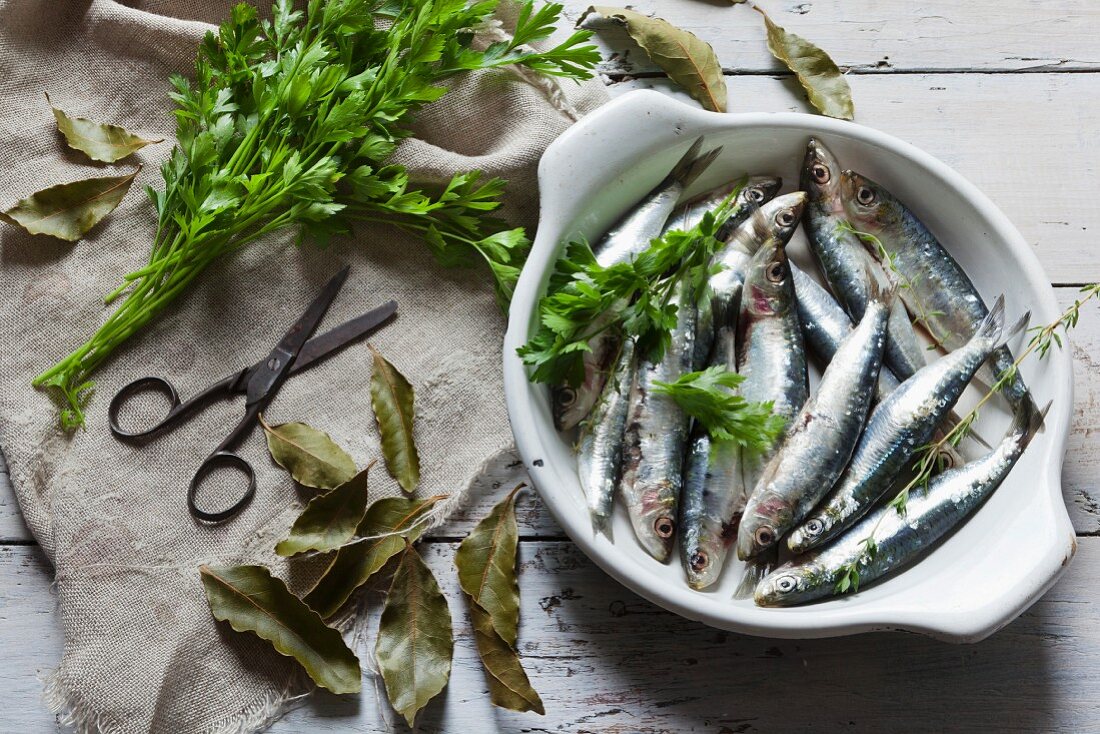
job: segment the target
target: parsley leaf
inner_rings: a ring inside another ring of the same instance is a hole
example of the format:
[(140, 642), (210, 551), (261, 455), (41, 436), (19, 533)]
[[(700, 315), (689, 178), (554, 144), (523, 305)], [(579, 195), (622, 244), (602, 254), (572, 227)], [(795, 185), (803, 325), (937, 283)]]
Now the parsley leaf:
[(780, 416), (774, 415), (772, 402), (753, 403), (732, 392), (745, 378), (716, 364), (701, 371), (688, 373), (673, 382), (655, 381), (656, 392), (673, 398), (684, 412), (695, 418), (707, 431), (712, 439), (733, 442), (745, 447), (762, 448), (769, 447), (784, 429), (784, 421)]
[(686, 231), (672, 230), (655, 239), (631, 261), (601, 266), (585, 241), (568, 242), (551, 275), (548, 291), (539, 304), (539, 329), (517, 352), (531, 369), (530, 380), (537, 382), (578, 385), (584, 377), (584, 354), (591, 351), (590, 341), (610, 329), (635, 339), (637, 353), (644, 359), (656, 361), (668, 346), (671, 331), (676, 323), (676, 306), (672, 298), (680, 282), (686, 278), (692, 284), (696, 298), (701, 297), (712, 272), (710, 262), (723, 243), (715, 237), (721, 226), (737, 212), (736, 197), (740, 187), (736, 188), (714, 211), (706, 213), (698, 225)]

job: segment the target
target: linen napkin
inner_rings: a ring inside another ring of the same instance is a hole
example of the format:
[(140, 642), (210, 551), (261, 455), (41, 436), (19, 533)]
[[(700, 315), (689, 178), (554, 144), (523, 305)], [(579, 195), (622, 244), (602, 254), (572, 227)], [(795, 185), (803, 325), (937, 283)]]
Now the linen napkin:
[[(57, 183), (144, 168), (122, 206), (76, 245), (0, 226), (0, 324), (4, 345), (0, 368), (0, 440), (26, 521), (53, 564), (66, 644), (60, 667), (47, 679), (47, 701), (69, 725), (90, 732), (244, 732), (264, 728), (303, 690), (296, 666), (252, 635), (235, 633), (211, 618), (197, 571), (201, 563), (262, 563), (287, 579), (288, 568), (272, 550), (308, 498), (267, 456), (262, 431), (256, 430), (240, 451), (256, 468), (256, 499), (239, 517), (219, 527), (200, 526), (187, 514), (186, 489), (194, 470), (239, 418), (243, 401), (225, 402), (142, 447), (119, 443), (108, 431), (106, 408), (118, 387), (141, 375), (168, 376), (184, 397), (263, 356), (343, 263), (351, 264), (351, 275), (321, 330), (394, 298), (399, 302), (399, 318), (370, 339), (416, 387), (423, 494), (449, 493), (458, 501), (485, 461), (512, 444), (501, 389), (500, 362), (504, 322), (483, 269), (442, 269), (420, 242), (389, 229), (360, 229), (353, 239), (324, 248), (293, 245), (293, 234), (265, 239), (212, 266), (155, 325), (123, 348), (99, 371), (85, 429), (68, 436), (58, 428), (56, 407), (48, 395), (30, 387), (31, 378), (82, 342), (109, 312), (102, 297), (146, 260), (156, 221), (140, 185), (159, 186), (158, 165), (170, 152), (174, 127), (168, 95), (170, 73), (189, 73), (201, 35), (229, 14), (227, 0), (0, 0), (0, 211), (33, 192)], [(546, 146), (578, 117), (605, 100), (598, 81), (578, 85), (498, 69), (459, 78), (450, 93), (417, 116), (414, 135), (395, 155), (417, 181), (445, 181), (456, 170), (478, 169), (509, 180), (504, 217), (533, 229), (536, 218), (536, 162)], [(266, 414), (270, 422), (300, 420), (327, 431), (363, 465), (381, 456), (368, 393), (371, 360), (364, 344), (358, 344), (286, 383)], [(147, 138), (167, 138), (112, 166), (92, 165), (61, 142), (43, 92), (67, 113), (119, 124)], [(381, 470), (371, 474), (374, 488), (397, 494), (397, 485)], [(508, 33), (507, 15), (487, 33)], [(292, 588), (300, 590), (307, 579), (288, 577)]]

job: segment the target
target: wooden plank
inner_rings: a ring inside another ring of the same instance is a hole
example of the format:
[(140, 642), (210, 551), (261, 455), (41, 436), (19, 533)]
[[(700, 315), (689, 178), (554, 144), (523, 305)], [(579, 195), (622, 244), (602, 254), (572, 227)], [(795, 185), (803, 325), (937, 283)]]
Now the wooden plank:
[[(775, 22), (823, 47), (839, 65), (865, 74), (920, 70), (982, 70), (986, 71), (1083, 70), (1100, 68), (1100, 47), (1094, 41), (1100, 29), (1100, 5), (1079, 0), (1061, 0), (1038, 3), (1027, 0), (1006, 0), (996, 5), (940, 0), (916, 3), (905, 0), (879, 0), (869, 3), (854, 3), (843, 0), (809, 0), (784, 3), (761, 3)], [(747, 7), (731, 7), (725, 2), (688, 3), (675, 0), (638, 0), (628, 6), (641, 13), (657, 15), (711, 43), (726, 71), (745, 73), (776, 71), (782, 68), (766, 49), (762, 18)], [(657, 69), (619, 27), (601, 27), (598, 39), (607, 60), (603, 71), (614, 74), (652, 73)], [(591, 4), (588, 0), (564, 0), (566, 17), (575, 22)]]
[[(1100, 538), (1084, 538), (1078, 556), (1063, 580), (1021, 619), (977, 646), (953, 646), (911, 634), (885, 633), (818, 641), (778, 641), (721, 632), (657, 609), (609, 579), (568, 542), (527, 541), (520, 546), (523, 621), (519, 640), (524, 663), (547, 708), (546, 718), (491, 709), (452, 569), (454, 543), (429, 543), (424, 552), (447, 594), (458, 629), (452, 685), (422, 716), (422, 732), (551, 731), (584, 732), (741, 732), (858, 731), (1076, 732), (1100, 730), (1100, 703), (1093, 694), (1100, 684), (1100, 638), (1096, 635), (1095, 590), (1100, 582)], [(53, 669), (61, 655), (62, 639), (46, 564), (36, 547), (0, 547), (0, 588), (6, 589), (0, 611), (0, 647), (6, 654), (0, 677), (8, 703), (3, 718), (5, 731), (54, 732), (52, 716), (41, 706), (37, 674)], [(273, 733), (401, 730), (368, 674), (363, 695), (341, 698), (319, 695), (275, 725)]]
[[(1087, 74), (984, 75), (917, 74), (856, 76), (851, 78), (858, 122), (894, 135), (934, 155), (967, 177), (1003, 209), (1036, 251), (1048, 277), (1056, 284), (1100, 281), (1100, 260), (1097, 256), (1096, 233), (1100, 231), (1100, 209), (1094, 205), (1095, 192), (1100, 190), (1100, 167), (1089, 136), (1081, 131), (1100, 129), (1100, 103), (1095, 95), (1096, 76)], [(753, 77), (728, 77), (731, 111), (811, 111), (799, 86), (791, 78)], [(613, 94), (637, 88), (655, 88), (696, 105), (666, 79), (637, 79), (613, 85)]]

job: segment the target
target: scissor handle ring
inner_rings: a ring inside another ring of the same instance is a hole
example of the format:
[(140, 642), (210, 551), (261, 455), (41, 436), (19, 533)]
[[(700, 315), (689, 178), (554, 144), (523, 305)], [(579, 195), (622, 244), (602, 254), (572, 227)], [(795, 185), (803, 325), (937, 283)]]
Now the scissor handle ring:
[[(174, 410), (180, 406), (181, 402), (178, 394), (174, 386), (163, 378), (155, 376), (149, 376), (137, 379), (120, 389), (113, 398), (109, 406), (109, 419), (110, 429), (113, 435), (120, 439), (138, 439), (147, 437), (152, 435), (166, 426)], [(139, 431), (130, 432), (121, 428), (118, 422), (118, 416), (125, 403), (135, 395), (145, 392), (157, 392), (167, 397), (171, 403), (168, 414), (160, 421), (151, 428)]]
[[(256, 488), (255, 472), (249, 462), (231, 451), (221, 450), (212, 454), (204, 460), (193, 477), (188, 492), (188, 508), (194, 518), (207, 524), (218, 524), (229, 520), (245, 508), (253, 499)], [(195, 501), (198, 490), (205, 478), (218, 467), (231, 467), (243, 472), (248, 480), (248, 488), (238, 501), (226, 509), (215, 512), (208, 512), (199, 508)]]

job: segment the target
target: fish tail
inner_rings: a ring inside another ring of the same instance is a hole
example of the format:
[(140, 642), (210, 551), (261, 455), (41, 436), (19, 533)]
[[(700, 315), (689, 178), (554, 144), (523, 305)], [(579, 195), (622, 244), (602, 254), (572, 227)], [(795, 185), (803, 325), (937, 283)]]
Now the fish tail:
[(1011, 434), (1020, 436), (1021, 450), (1027, 447), (1032, 438), (1042, 427), (1046, 416), (1052, 404), (1052, 401), (1047, 403), (1042, 409), (1038, 408), (1033, 401), (1028, 400), (1020, 403), (1016, 410), (1012, 426), (1010, 430)]
[(733, 595), (735, 599), (749, 599), (754, 597), (755, 589), (759, 582), (774, 569), (778, 561), (778, 546), (773, 546), (763, 552), (756, 558), (746, 563), (742, 577), (738, 586)]
[(1000, 342), (997, 346), (1006, 346), (1009, 342), (1013, 341), (1026, 330), (1031, 316), (1031, 312), (1027, 311), (1011, 326), (1002, 333)]
[[(972, 439), (981, 446), (987, 449), (993, 449), (992, 445), (971, 426), (971, 430), (967, 433), (967, 437)], [(952, 428), (960, 423), (962, 419), (956, 411), (952, 409), (949, 413), (945, 421), (948, 426)]]
[(1004, 325), (1004, 314), (1005, 308), (1003, 295), (1000, 295), (992, 308), (978, 327), (975, 332), (973, 339), (986, 341), (995, 346), (999, 344)]
[(722, 151), (722, 147), (720, 146), (704, 153), (700, 153), (704, 140), (703, 136), (699, 136), (666, 177), (662, 185), (673, 184), (678, 184), (685, 188), (695, 181), (713, 162)]
[(893, 304), (897, 295), (898, 285), (896, 280), (888, 277), (885, 285), (876, 275), (875, 270), (868, 264), (864, 262), (864, 268), (866, 273), (867, 291), (868, 300), (882, 303), (886, 308), (889, 311)]

